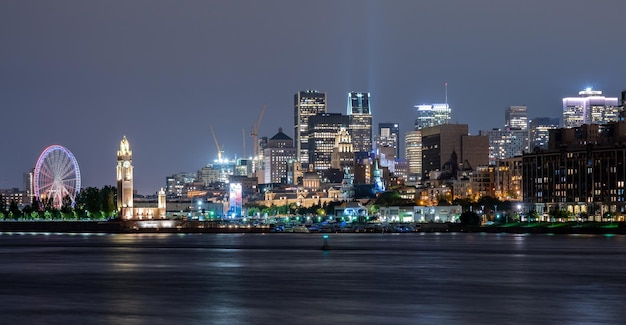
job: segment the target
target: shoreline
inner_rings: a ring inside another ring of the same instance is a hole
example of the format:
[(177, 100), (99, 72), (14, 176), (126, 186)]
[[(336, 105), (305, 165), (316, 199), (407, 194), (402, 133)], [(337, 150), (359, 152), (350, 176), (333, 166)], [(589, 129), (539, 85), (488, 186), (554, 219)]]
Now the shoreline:
[[(79, 233), (184, 233), (273, 233), (269, 227), (237, 226), (228, 226), (207, 222), (171, 220), (155, 220), (151, 221), (0, 221), (0, 232), (38, 232)], [(614, 223), (609, 227), (594, 223), (572, 225), (554, 224), (549, 225), (479, 226), (470, 226), (448, 223), (426, 223), (418, 225), (418, 232), (496, 233), (527, 234), (575, 234), (626, 235), (626, 225)], [(357, 232), (361, 233), (382, 233), (380, 232)], [(325, 232), (311, 232), (310, 234), (323, 233)], [(348, 233), (358, 233), (356, 232), (344, 232)]]

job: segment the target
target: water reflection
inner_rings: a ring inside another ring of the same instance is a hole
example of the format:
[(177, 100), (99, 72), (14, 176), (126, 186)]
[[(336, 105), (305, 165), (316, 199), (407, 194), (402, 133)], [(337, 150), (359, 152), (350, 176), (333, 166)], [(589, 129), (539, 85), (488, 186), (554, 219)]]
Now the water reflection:
[(626, 264), (626, 239), (622, 236), (585, 236), (437, 233), (399, 234), (330, 234), (331, 251), (321, 251), (322, 238), (317, 234), (272, 234), (108, 235), (16, 234), (0, 233), (0, 294), (3, 302), (0, 306), (3, 323), (177, 324), (186, 323), (238, 324), (313, 323), (373, 323), (396, 324), (421, 323), (471, 324), (498, 323), (621, 323), (625, 315), (621, 304), (626, 287), (622, 279)]

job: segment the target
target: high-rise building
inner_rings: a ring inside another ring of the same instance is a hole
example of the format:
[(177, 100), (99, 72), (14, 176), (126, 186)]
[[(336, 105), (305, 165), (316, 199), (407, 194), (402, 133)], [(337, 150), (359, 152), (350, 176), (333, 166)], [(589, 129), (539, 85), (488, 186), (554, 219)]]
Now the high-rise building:
[(353, 148), (355, 152), (370, 152), (372, 149), (372, 115), (370, 103), (370, 93), (350, 92), (348, 96), (347, 113), (350, 118), (349, 127), (353, 142)]
[(549, 130), (555, 129), (559, 128), (560, 122), (559, 118), (541, 117), (537, 118), (533, 118), (530, 122), (529, 131), (529, 151), (531, 152), (537, 149), (547, 149), (549, 138)]
[(355, 159), (353, 149), (352, 139), (346, 127), (341, 127), (335, 138), (335, 146), (331, 159), (331, 167), (337, 169), (343, 169), (346, 167), (353, 168)]
[(294, 138), (297, 155), (297, 159), (301, 162), (305, 164), (309, 162), (308, 131), (308, 118), (319, 113), (326, 113), (327, 109), (326, 100), (326, 93), (321, 93), (314, 90), (308, 90), (306, 91), (299, 91), (294, 96)]
[(528, 129), (527, 106), (509, 106), (505, 112), (505, 128), (515, 129), (526, 130)]
[(479, 166), (484, 166), (488, 165), (489, 159), (489, 139), (485, 136), (470, 136), (468, 133), (468, 124), (443, 124), (436, 126), (422, 129), (422, 177), (429, 177), (431, 172), (442, 171), (445, 163), (452, 157), (457, 157), (455, 160), (459, 162), (461, 169), (475, 169)]
[(522, 155), (524, 152), (528, 152), (528, 129), (523, 130), (518, 128), (508, 128), (503, 130), (501, 129), (483, 130), (479, 131), (479, 135), (489, 137), (489, 165), (496, 165), (497, 160), (509, 158)]
[(378, 131), (379, 129), (378, 135), (375, 142), (376, 146), (376, 150), (380, 153), (384, 154), (387, 160), (394, 160), (400, 158), (399, 152), (400, 148), (399, 143), (399, 123), (379, 123)]
[(409, 168), (409, 179), (414, 178), (416, 180), (422, 176), (422, 139), (421, 130), (413, 130), (405, 133), (405, 157), (408, 163)]
[(324, 171), (331, 167), (332, 155), (336, 142), (336, 136), (342, 127), (348, 127), (350, 122), (350, 117), (339, 113), (319, 113), (308, 118), (308, 146), (309, 163), (312, 164), (315, 171)]
[(602, 91), (598, 91), (588, 88), (579, 92), (579, 97), (569, 97), (563, 98), (563, 123), (565, 128), (570, 128), (580, 126), (584, 124), (604, 124), (612, 122), (617, 122), (619, 119), (618, 97), (606, 97), (602, 95)]
[(419, 105), (414, 106), (417, 110), (417, 117), (415, 121), (415, 131), (426, 127), (430, 127), (443, 124), (449, 124), (451, 117), (451, 109), (447, 103), (439, 103), (435, 104), (431, 104)]
[(289, 180), (288, 174), (290, 169), (289, 165), (296, 156), (296, 150), (293, 145), (293, 140), (283, 132), (282, 128), (279, 128), (278, 133), (269, 139), (267, 148), (264, 151), (264, 164), (265, 168), (264, 179), (264, 183), (276, 183), (287, 184)]
[(410, 174), (409, 179), (422, 180), (424, 164), (423, 165), (422, 129), (442, 125), (446, 125), (450, 122), (451, 116), (451, 110), (448, 103), (437, 103), (433, 104), (415, 105), (417, 116), (415, 122), (414, 131), (405, 133), (405, 157), (408, 161)]

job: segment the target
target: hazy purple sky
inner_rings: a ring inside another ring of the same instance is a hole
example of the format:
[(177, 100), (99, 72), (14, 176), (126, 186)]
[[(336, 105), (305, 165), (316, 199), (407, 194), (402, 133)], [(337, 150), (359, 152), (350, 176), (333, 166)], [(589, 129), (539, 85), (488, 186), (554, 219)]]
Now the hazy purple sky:
[(0, 188), (22, 187), (22, 174), (34, 166), (41, 151), (50, 144), (61, 144), (73, 152), (81, 168), (83, 186), (115, 185), (116, 150), (123, 135), (127, 136), (134, 154), (135, 186), (141, 194), (151, 194), (164, 185), (166, 176), (180, 171), (196, 171), (214, 159), (217, 151), (208, 125), (212, 125), (228, 157), (242, 156), (244, 127), (248, 155), (253, 145), (249, 133), (263, 105), (267, 105), (259, 136), (273, 136), (280, 126), (293, 137), (293, 94), (299, 90), (314, 89), (328, 93), (328, 111), (345, 113), (348, 91), (371, 91), (374, 123), (399, 121), (402, 133), (411, 129), (415, 118), (413, 105), (444, 101), (444, 82), (449, 82), (448, 97), (454, 122), (469, 124), (471, 133), (504, 125), (504, 109), (511, 105), (528, 105), (529, 117), (548, 116), (561, 117), (561, 97), (574, 95), (588, 85), (616, 97), (626, 86), (626, 0), (505, 1), (501, 0), (311, 1), (209, 1), (61, 1), (1, 0), (0, 5), (0, 105), (2, 113), (0, 128)]

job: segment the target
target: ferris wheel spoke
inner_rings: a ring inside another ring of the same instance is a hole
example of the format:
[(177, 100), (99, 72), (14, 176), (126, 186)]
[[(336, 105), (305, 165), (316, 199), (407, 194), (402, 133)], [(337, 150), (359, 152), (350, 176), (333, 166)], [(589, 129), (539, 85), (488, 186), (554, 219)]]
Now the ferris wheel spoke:
[(76, 193), (79, 190), (80, 180), (79, 168), (75, 158), (70, 151), (63, 147), (58, 145), (53, 145), (45, 149), (40, 156), (37, 162), (35, 179), (36, 179), (35, 187), (36, 193), (39, 197), (45, 196), (53, 200), (53, 204), (56, 208), (60, 208), (63, 204), (63, 200), (67, 195), (74, 204)]

